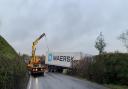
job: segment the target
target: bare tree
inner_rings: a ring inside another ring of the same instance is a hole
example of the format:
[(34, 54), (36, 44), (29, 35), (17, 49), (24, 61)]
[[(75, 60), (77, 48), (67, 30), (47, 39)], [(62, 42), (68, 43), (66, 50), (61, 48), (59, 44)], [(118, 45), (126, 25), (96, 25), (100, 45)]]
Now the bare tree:
[(99, 52), (99, 54), (102, 54), (104, 50), (105, 46), (106, 48), (106, 42), (105, 44), (104, 38), (102, 32), (100, 32), (100, 34), (97, 38), (95, 43), (95, 47)]
[(128, 30), (125, 31), (127, 32), (122, 32), (124, 33), (120, 34), (119, 38), (123, 43), (128, 53)]

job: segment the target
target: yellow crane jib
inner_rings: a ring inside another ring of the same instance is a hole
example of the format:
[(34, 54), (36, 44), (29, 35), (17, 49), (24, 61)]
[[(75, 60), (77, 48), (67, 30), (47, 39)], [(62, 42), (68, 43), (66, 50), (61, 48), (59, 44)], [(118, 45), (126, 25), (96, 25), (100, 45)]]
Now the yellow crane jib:
[(31, 62), (33, 63), (37, 63), (39, 61), (35, 60), (38, 59), (35, 55), (36, 47), (35, 47), (39, 41), (42, 37), (46, 36), (44, 32), (43, 34), (34, 41), (32, 45), (32, 58)]

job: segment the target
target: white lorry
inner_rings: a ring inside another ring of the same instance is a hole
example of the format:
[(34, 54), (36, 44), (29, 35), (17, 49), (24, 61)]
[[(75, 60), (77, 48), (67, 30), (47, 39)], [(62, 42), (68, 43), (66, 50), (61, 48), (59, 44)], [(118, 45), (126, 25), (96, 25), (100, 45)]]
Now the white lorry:
[(81, 52), (48, 52), (46, 56), (45, 64), (49, 65), (48, 66), (49, 71), (52, 72), (62, 72), (64, 68), (65, 69), (73, 67), (72, 66), (72, 62), (76, 60), (80, 60), (82, 55), (81, 56)]

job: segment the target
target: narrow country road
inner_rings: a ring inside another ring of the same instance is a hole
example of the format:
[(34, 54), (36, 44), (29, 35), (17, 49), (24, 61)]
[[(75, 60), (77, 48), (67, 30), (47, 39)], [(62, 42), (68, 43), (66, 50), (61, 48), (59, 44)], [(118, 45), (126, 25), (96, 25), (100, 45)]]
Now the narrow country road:
[(83, 80), (69, 76), (61, 74), (55, 73), (46, 73), (43, 78), (42, 76), (39, 77), (32, 77), (32, 76), (30, 77), (27, 89), (108, 89), (100, 85), (86, 81), (87, 80)]

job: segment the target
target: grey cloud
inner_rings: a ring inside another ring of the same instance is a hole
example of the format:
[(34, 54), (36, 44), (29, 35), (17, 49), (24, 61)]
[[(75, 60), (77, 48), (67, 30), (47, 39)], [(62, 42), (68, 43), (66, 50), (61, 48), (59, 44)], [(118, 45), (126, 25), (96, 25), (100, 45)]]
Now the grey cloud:
[[(31, 44), (35, 39), (37, 37), (43, 32), (45, 32), (47, 36), (48, 42), (49, 45), (52, 50), (64, 51), (81, 51), (87, 53), (94, 54), (98, 53), (94, 47), (94, 43), (96, 38), (100, 31), (102, 31), (108, 44), (108, 45), (106, 49), (107, 51), (111, 51), (115, 50), (117, 48), (118, 50), (123, 51), (122, 47), (119, 40), (118, 42), (117, 37), (117, 36), (126, 29), (128, 28), (128, 11), (127, 13), (128, 5), (127, 7), (128, 1), (124, 0), (94, 0), (41, 0), (37, 0), (39, 1), (31, 0), (10, 0), (12, 1), (6, 0), (1, 0), (0, 3), (0, 17), (2, 21), (1, 31), (0, 33), (15, 47), (17, 51), (22, 53), (27, 52), (30, 54), (31, 50)], [(44, 46), (45, 40), (41, 40), (39, 44), (41, 46), (37, 46), (39, 55), (42, 51), (42, 49), (46, 50), (48, 49)], [(121, 45), (117, 45), (115, 44), (119, 44)], [(115, 45), (115, 49), (114, 46)]]

